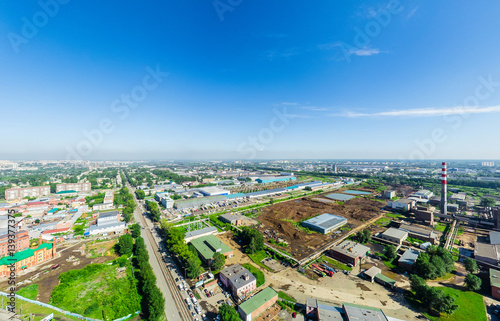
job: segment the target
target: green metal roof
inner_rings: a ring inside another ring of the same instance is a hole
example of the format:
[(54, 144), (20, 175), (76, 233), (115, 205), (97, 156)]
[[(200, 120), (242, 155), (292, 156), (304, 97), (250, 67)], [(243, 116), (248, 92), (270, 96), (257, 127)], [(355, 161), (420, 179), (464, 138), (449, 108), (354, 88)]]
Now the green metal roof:
[[(246, 301), (239, 305), (239, 308), (247, 315), (251, 314), (254, 311), (259, 308), (267, 302), (271, 300), (273, 298), (279, 294), (272, 288), (271, 287), (267, 287)], [(252, 318), (254, 317), (256, 316), (252, 316)]]
[(385, 282), (386, 283), (393, 285), (397, 282), (396, 281), (380, 273), (376, 275), (375, 278), (377, 278)]
[(209, 260), (212, 259), (217, 250), (220, 249), (219, 253), (224, 254), (233, 250), (216, 237), (212, 235), (204, 236), (195, 239), (191, 241), (191, 243), (205, 260)]
[(40, 245), (35, 249), (27, 249), (23, 251), (14, 253), (14, 255), (12, 256), (7, 256), (0, 259), (0, 266), (3, 265), (9, 265), (13, 263), (16, 263), (30, 257), (34, 255), (34, 252), (39, 250), (43, 248), (50, 249), (52, 249), (53, 245), (52, 243), (44, 243)]
[(490, 281), (491, 285), (496, 287), (500, 287), (500, 271), (492, 269), (489, 270), (490, 274)]
[(77, 191), (73, 190), (65, 190), (67, 191), (62, 191), (55, 193), (58, 194), (65, 194), (74, 193), (78, 193)]

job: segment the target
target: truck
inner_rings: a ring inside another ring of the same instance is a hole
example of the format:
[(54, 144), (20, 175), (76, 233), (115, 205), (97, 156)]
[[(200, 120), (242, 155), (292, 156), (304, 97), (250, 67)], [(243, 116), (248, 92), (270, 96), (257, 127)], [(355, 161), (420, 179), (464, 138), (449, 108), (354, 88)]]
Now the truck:
[(328, 271), (332, 271), (330, 272), (335, 273), (335, 269), (332, 268), (323, 263), (322, 262), (321, 266)]
[(323, 268), (319, 266), (316, 264), (312, 264), (312, 266), (321, 272), (331, 277), (333, 277), (333, 273), (335, 273), (331, 271)]

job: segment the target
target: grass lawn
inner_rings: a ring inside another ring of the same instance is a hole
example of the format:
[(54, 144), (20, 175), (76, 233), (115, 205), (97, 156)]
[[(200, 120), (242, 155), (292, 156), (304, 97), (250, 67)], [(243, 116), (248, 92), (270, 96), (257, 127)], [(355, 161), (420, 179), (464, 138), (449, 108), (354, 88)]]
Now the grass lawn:
[(273, 270), (262, 263), (261, 262), (261, 261), (270, 256), (263, 250), (260, 251), (253, 254), (248, 254), (248, 255), (253, 262), (258, 265), (272, 272), (273, 272)]
[(201, 297), (199, 293), (195, 291), (192, 292), (194, 292), (194, 296), (199, 300), (201, 300)]
[(18, 294), (28, 299), (35, 300), (36, 300), (38, 292), (38, 284), (31, 284), (17, 291), (16, 294)]
[(244, 263), (246, 264), (242, 264), (242, 266), (250, 271), (256, 278), (256, 286), (258, 287), (265, 283), (265, 277), (262, 271), (259, 270), (259, 269), (248, 263)]
[(420, 302), (407, 298), (410, 296), (405, 295), (411, 305), (422, 311), (427, 318), (434, 321), (460, 321), (464, 320), (473, 321), (487, 321), (486, 311), (482, 296), (478, 293), (445, 287), (439, 287), (444, 293), (450, 295), (456, 299), (455, 304), (458, 305), (458, 309), (451, 315), (442, 315), (438, 317), (426, 313), (427, 309), (421, 306)]
[(435, 230), (440, 232), (444, 232), (445, 228), (446, 228), (446, 224), (441, 223), (437, 223), (434, 227)]
[(384, 260), (383, 262), (385, 266), (387, 266), (389, 268), (395, 268), (396, 266), (396, 265), (392, 263), (395, 261), (388, 261)]
[(285, 293), (281, 291), (279, 292), (278, 293), (278, 297), (285, 300), (293, 302), (296, 302), (296, 300)]
[(394, 213), (386, 213), (386, 216), (392, 218), (397, 219), (404, 218), (404, 216), (400, 214)]
[(352, 268), (340, 262), (330, 258), (326, 256), (322, 256), (321, 259), (326, 261), (333, 267), (337, 269), (351, 271), (352, 269)]
[(375, 222), (375, 224), (376, 224), (380, 226), (386, 226), (392, 221), (388, 218), (384, 217), (380, 219)]
[(54, 312), (54, 319), (66, 320), (70, 320), (81, 321), (80, 319), (66, 315), (50, 308), (40, 306), (23, 300), (19, 300), (16, 304), (16, 312), (19, 317), (20, 313), (21, 304), (22, 302), (22, 309), (23, 315), (28, 321), (29, 317), (29, 313), (33, 313), (33, 321), (39, 321), (43, 319), (50, 314)]
[(433, 281), (440, 281), (447, 280), (455, 276), (454, 275), (453, 273), (446, 273), (443, 277), (437, 278)]
[(105, 264), (91, 264), (80, 270), (73, 270), (63, 273), (59, 277), (60, 283), (53, 291), (51, 297), (50, 304), (72, 312), (93, 318), (99, 319), (103, 319), (103, 315), (108, 319), (115, 319), (135, 312), (141, 310), (140, 303), (141, 299), (137, 291), (136, 285), (136, 281), (132, 276), (131, 266), (129, 265), (125, 268), (120, 268), (118, 264), (107, 265)]

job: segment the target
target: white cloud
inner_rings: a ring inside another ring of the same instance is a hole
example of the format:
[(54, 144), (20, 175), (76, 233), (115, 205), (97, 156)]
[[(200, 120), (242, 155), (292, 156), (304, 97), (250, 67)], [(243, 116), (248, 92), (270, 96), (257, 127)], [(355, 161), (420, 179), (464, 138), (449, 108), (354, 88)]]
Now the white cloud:
[(378, 49), (374, 48), (364, 48), (362, 49), (354, 49), (350, 50), (350, 53), (355, 55), (358, 56), (369, 56), (376, 55), (383, 52)]
[(458, 107), (434, 108), (409, 109), (405, 110), (398, 110), (382, 112), (370, 113), (360, 113), (349, 111), (342, 114), (331, 114), (330, 116), (359, 117), (426, 117), (437, 116), (452, 115), (475, 114), (485, 113), (500, 112), (500, 106), (479, 107), (469, 106), (462, 106)]
[(306, 109), (312, 111), (326, 111), (329, 109), (327, 108), (321, 107), (309, 106), (305, 106), (301, 108)]

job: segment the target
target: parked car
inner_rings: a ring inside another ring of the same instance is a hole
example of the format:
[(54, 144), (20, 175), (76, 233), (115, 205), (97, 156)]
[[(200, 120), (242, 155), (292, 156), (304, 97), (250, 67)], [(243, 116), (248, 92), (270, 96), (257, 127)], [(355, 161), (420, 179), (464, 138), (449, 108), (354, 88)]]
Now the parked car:
[(296, 312), (293, 312), (292, 315), (293, 318), (296, 318), (297, 314)]

